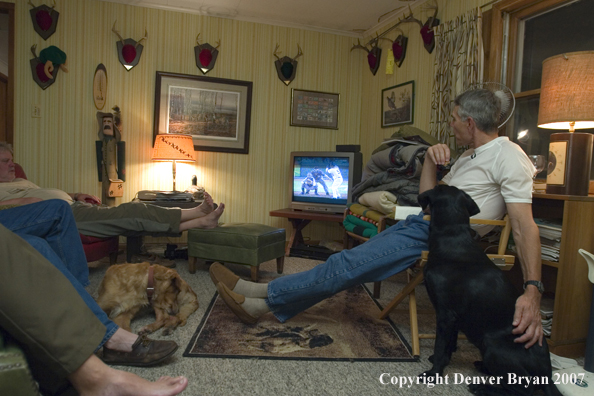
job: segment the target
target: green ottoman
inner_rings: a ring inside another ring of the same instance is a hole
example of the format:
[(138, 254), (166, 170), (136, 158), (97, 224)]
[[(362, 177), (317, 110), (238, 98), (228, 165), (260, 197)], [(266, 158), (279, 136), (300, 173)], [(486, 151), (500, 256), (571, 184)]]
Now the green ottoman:
[(276, 258), (277, 262), (277, 271), (280, 275), (283, 270), (285, 250), (285, 230), (265, 225), (250, 223), (227, 223), (211, 229), (188, 229), (188, 256), (190, 273), (195, 273), (197, 259), (247, 265), (251, 266), (251, 279), (256, 282), (258, 278), (259, 264)]

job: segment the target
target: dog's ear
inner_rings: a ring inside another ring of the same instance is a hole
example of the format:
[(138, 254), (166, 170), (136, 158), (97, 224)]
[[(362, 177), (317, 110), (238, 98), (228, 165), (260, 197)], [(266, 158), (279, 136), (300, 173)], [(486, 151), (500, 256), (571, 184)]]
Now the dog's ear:
[(418, 194), (417, 200), (418, 202), (421, 206), (423, 210), (424, 211), (430, 203), (434, 195), (434, 190), (432, 189), (424, 192), (419, 195)]
[(480, 213), (480, 209), (473, 199), (466, 193), (464, 191), (460, 190), (463, 195), (465, 205), (471, 217), (479, 213)]

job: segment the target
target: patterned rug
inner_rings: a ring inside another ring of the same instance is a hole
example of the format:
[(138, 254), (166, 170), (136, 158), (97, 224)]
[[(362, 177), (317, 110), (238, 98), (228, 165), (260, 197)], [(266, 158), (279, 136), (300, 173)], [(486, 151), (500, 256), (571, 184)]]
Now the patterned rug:
[(321, 302), (282, 324), (270, 313), (263, 315), (255, 325), (246, 325), (239, 321), (216, 292), (202, 320), (184, 353), (183, 357), (287, 359), (349, 361), (417, 361), (411, 356), (410, 347), (391, 320), (377, 320), (381, 309), (363, 284), (337, 294)]

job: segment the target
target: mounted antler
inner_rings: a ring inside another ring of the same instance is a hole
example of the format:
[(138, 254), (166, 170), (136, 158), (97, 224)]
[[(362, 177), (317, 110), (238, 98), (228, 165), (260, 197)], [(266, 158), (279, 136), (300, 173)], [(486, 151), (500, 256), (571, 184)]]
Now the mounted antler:
[(410, 14), (407, 16), (406, 17), (404, 13), (403, 16), (404, 17), (401, 21), (399, 18), (399, 23), (397, 24), (409, 22), (413, 22), (418, 23), (420, 27), (423, 27), (423, 23), (419, 20), (415, 18), (414, 18), (412, 10), (409, 4), (409, 10)]
[(145, 27), (145, 34), (142, 38), (138, 40), (135, 46), (135, 47), (139, 47), (137, 46), (140, 45), (140, 43), (148, 37), (147, 29)]
[(279, 61), (280, 59), (278, 55), (280, 55), (280, 52), (278, 52), (278, 49), (280, 45), (279, 46), (278, 42), (273, 53), (274, 57), (275, 56)]
[(36, 53), (36, 49), (37, 45), (35, 44), (33, 45), (32, 45), (30, 49), (35, 58), (39, 58), (38, 57)]
[(351, 49), (351, 52), (354, 49), (362, 49), (369, 53), (371, 51), (368, 48), (360, 43), (360, 39), (358, 39), (358, 44), (355, 45), (355, 43)]
[[(202, 48), (202, 46), (199, 41), (199, 37), (201, 33), (198, 33), (198, 34), (196, 38), (196, 44), (201, 50)], [(220, 45), (220, 40), (218, 40), (216, 44), (217, 44), (216, 47), (212, 47), (217, 50)]]
[(299, 43), (298, 46), (298, 51), (297, 55), (292, 59), (295, 60), (299, 57), (303, 55), (302, 48), (301, 50)]
[(31, 7), (35, 8), (36, 6), (31, 2), (33, 1), (29, 0), (28, 3), (30, 6), (31, 4)]
[(429, 18), (429, 21), (433, 20), (437, 17), (438, 9), (438, 5), (437, 0), (434, 0), (435, 6), (428, 5), (426, 9), (435, 9), (435, 11), (432, 17)]
[(119, 31), (115, 29), (116, 24), (117, 22), (117, 18), (113, 25), (112, 30), (119, 38), (122, 44), (124, 44), (124, 40), (122, 36), (120, 35)]

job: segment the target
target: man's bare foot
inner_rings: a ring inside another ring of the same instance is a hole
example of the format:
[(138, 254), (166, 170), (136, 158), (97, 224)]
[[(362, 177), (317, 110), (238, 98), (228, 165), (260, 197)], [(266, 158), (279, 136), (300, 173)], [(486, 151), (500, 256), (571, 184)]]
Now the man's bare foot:
[(224, 203), (220, 203), (218, 207), (213, 211), (207, 215), (202, 217), (186, 221), (182, 221), (180, 224), (180, 232), (193, 228), (209, 229), (217, 227), (219, 219), (223, 213), (225, 207)]
[(195, 217), (201, 217), (210, 213), (214, 210), (214, 203), (212, 197), (206, 192), (204, 192), (204, 200), (196, 209), (196, 210), (199, 214)]
[(136, 341), (139, 336), (121, 328), (119, 328), (112, 336), (110, 339), (105, 342), (104, 346), (110, 349), (123, 352), (128, 352), (132, 351), (132, 346)]
[(81, 396), (172, 396), (177, 395), (183, 391), (188, 385), (188, 379), (182, 376), (173, 378), (167, 376), (159, 378), (156, 382), (152, 382), (144, 379), (134, 374), (114, 369), (103, 364), (95, 355), (91, 355), (88, 360), (68, 377), (74, 387)]

